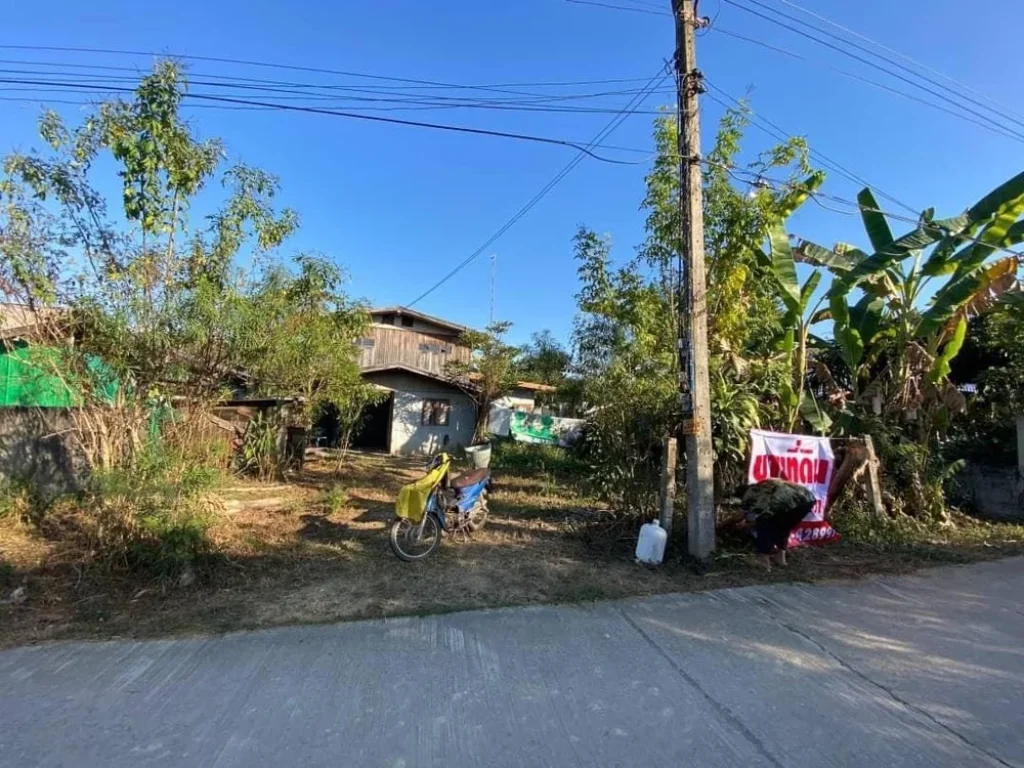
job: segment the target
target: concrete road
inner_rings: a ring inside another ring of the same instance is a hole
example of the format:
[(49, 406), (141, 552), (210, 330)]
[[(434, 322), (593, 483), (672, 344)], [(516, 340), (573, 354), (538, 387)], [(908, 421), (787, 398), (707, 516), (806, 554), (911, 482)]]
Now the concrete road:
[(207, 638), (146, 642), (66, 643), (0, 652), (0, 766), (242, 766), (474, 766), (743, 766), (844, 766), (1024, 766), (1024, 559), (846, 585), (747, 588), (575, 607), (541, 607), (263, 631)]

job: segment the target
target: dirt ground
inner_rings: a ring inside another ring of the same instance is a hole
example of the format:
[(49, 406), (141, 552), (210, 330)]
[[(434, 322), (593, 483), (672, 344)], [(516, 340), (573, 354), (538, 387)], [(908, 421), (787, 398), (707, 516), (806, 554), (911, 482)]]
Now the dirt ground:
[(712, 562), (700, 566), (674, 555), (658, 570), (637, 566), (632, 559), (633, 531), (584, 524), (600, 514), (600, 505), (577, 492), (572, 485), (543, 474), (518, 475), (496, 470), (488, 525), (466, 542), (445, 540), (429, 560), (410, 565), (391, 554), (386, 537), (399, 487), (422, 474), (422, 462), (367, 454), (350, 455), (339, 475), (333, 459), (316, 458), (291, 483), (271, 485), (233, 481), (220, 491), (226, 503), (211, 532), (216, 551), (188, 586), (106, 576), (67, 557), (56, 543), (42, 539), (27, 526), (3, 520), (0, 537), (0, 647), (67, 638), (145, 637), (226, 631), (286, 624), (372, 618), (522, 604), (572, 602), (780, 581), (858, 578), (872, 573), (902, 573), (931, 564), (972, 561), (1024, 553), (1024, 535), (1020, 528), (985, 527), (961, 539), (929, 542), (899, 551), (844, 543), (792, 552), (789, 567), (766, 572), (743, 540), (727, 540)]

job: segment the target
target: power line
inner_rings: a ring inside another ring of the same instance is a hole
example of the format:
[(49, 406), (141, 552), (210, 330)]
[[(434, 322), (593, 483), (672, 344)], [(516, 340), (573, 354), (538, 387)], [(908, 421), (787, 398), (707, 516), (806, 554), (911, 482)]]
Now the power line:
[[(507, 138), (566, 146), (585, 152), (596, 159), (616, 164), (635, 165), (645, 161), (628, 161), (602, 157), (592, 152), (593, 142), (588, 145), (590, 150), (576, 142), (559, 139), (468, 127), (407, 120), (306, 106), (283, 104), (203, 94), (186, 94), (187, 98), (230, 104), (239, 107), (303, 112), (345, 117), (372, 121)], [(111, 92), (118, 93), (133, 92), (133, 89), (115, 86), (92, 86), (81, 84), (70, 84), (59, 81), (40, 81), (0, 79), (0, 83), (7, 83), (52, 86), (65, 86), (73, 89), (80, 86), (88, 92)], [(741, 102), (713, 84), (707, 83), (745, 109), (754, 117), (756, 125), (770, 134), (782, 140), (790, 138), (785, 131), (765, 118), (759, 117)], [(820, 158), (824, 164), (852, 181), (868, 186), (874, 186), (819, 151), (810, 149), (811, 154)], [(880, 195), (914, 212), (913, 208), (879, 190)], [(781, 137), (757, 122), (763, 121), (780, 133)], [(620, 148), (625, 151), (646, 151)], [(655, 89), (647, 88), (648, 94)], [(715, 99), (728, 109), (730, 107)]]
[[(304, 105), (279, 104), (261, 101), (203, 94), (187, 93), (183, 97), (224, 103), (342, 117), (358, 120), (486, 136), (515, 139), (524, 141), (570, 147), (595, 159), (613, 164), (634, 165), (636, 161), (625, 161), (601, 156), (591, 151), (588, 147), (568, 140), (465, 126), (419, 121), (321, 108)], [(105, 92), (134, 93), (134, 89), (116, 86), (93, 86), (92, 89)], [(0, 77), (0, 83), (39, 85), (39, 81), (5, 79)], [(80, 84), (70, 84), (70, 87), (90, 87)]]
[[(819, 150), (808, 147), (808, 154), (827, 168), (834, 171), (851, 182), (872, 188), (884, 198), (915, 214), (918, 210), (882, 190), (837, 161)], [(743, 111), (750, 116), (754, 125), (778, 140), (785, 142), (792, 138), (792, 134), (762, 115), (760, 115), (743, 102), (716, 85), (705, 77), (704, 82), (712, 88), (725, 96)], [(732, 106), (723, 102), (712, 94), (706, 95), (727, 109), (732, 109)]]
[(798, 60), (815, 64), (831, 71), (874, 87), (917, 102), (983, 128), (996, 134), (1017, 141), (1022, 140), (1013, 134), (989, 122), (978, 120), (949, 108), (929, 101), (914, 94), (893, 87), (852, 72), (815, 60), (794, 51), (775, 46), (755, 38), (750, 37), (719, 27), (712, 27), (711, 32), (721, 34), (750, 43)]
[[(480, 246), (439, 280), (414, 299), (408, 306), (414, 306), (439, 288), (483, 253), (506, 232), (510, 229), (535, 206), (581, 162), (590, 153), (582, 150), (504, 224)], [(633, 97), (622, 109), (619, 115), (614, 118), (599, 131), (587, 146), (594, 147), (619, 127), (646, 98), (650, 94), (640, 93)], [(669, 76), (659, 68), (659, 72), (654, 75), (648, 83), (648, 89), (652, 90)]]
[(917, 67), (938, 76), (951, 83), (1015, 114), (1021, 117), (1020, 113), (1013, 112), (1012, 108), (977, 90), (901, 52), (876, 41), (850, 28), (844, 26), (819, 13), (803, 7), (789, 0), (778, 0), (784, 4), (824, 22), (829, 25), (913, 64)]
[[(782, 188), (803, 192), (812, 198), (821, 198), (847, 205), (859, 210), (877, 213), (896, 220), (922, 226), (921, 218), (912, 218), (883, 209), (863, 205), (858, 202), (812, 189), (802, 184), (765, 176), (759, 172), (709, 160), (701, 159), (702, 164), (723, 169), (736, 180), (746, 184), (764, 184), (776, 191)], [(1020, 259), (1024, 259), (1024, 252), (1015, 251), (1009, 248), (988, 243), (976, 237), (963, 234), (953, 236), (966, 242), (971, 242), (985, 246)], [(843, 211), (823, 206), (827, 210), (844, 215), (856, 215), (856, 211)], [(742, 175), (751, 176), (750, 180), (742, 178)], [(814, 200), (820, 205), (820, 201)]]
[[(444, 110), (465, 109), (507, 112), (570, 114), (592, 115), (617, 114), (618, 110), (602, 106), (539, 106), (495, 103), (410, 101), (403, 99), (361, 98), (357, 102), (372, 102), (374, 106), (344, 105), (347, 111), (369, 111), (376, 112)], [(54, 93), (102, 93), (115, 94), (123, 92), (106, 86), (85, 81), (58, 84), (50, 82), (45, 86), (7, 87), (0, 90), (30, 92), (45, 94)], [(335, 108), (348, 99), (326, 96), (276, 95), (261, 95), (264, 100), (273, 102), (273, 108), (288, 106), (288, 102), (314, 102), (320, 106)], [(213, 94), (190, 90), (184, 98), (220, 97)], [(659, 110), (638, 110), (636, 114), (656, 116), (664, 113)], [(243, 100), (248, 97), (244, 94), (227, 93), (224, 98)], [(403, 106), (379, 106), (380, 104), (397, 103)]]
[[(1015, 132), (1010, 128), (994, 121), (989, 117), (975, 111), (915, 82), (890, 71), (872, 62), (844, 51), (828, 43), (743, 6), (733, 2), (731, 4), (806, 37), (814, 41), (845, 54), (926, 91), (962, 110), (978, 115), (979, 120), (952, 109), (854, 73), (815, 61), (798, 53), (737, 33), (712, 25), (709, 30), (742, 40), (797, 59), (818, 64), (829, 70), (874, 87), (914, 101), (990, 131), (1000, 136), (1024, 143), (1024, 135)], [(672, 14), (642, 7), (626, 6), (587, 0), (565, 0), (570, 3), (595, 6), (622, 11), (630, 11), (660, 15)], [(885, 57), (774, 9), (768, 10), (791, 19), (810, 28), (856, 47), (895, 65), (916, 76), (926, 80), (928, 79)], [(1013, 121), (1013, 118), (993, 109), (996, 114)], [(967, 98), (961, 94), (950, 91), (960, 98)], [(758, 0), (748, 0), (764, 7)], [(980, 104), (972, 99), (966, 100)], [(934, 83), (940, 87), (946, 88), (940, 84)]]
[[(637, 83), (646, 83), (649, 78), (643, 77), (557, 81), (532, 81), (493, 83), (483, 84), (478, 83), (426, 85), (407, 84), (399, 85), (375, 85), (376, 90), (398, 89), (409, 90), (464, 90), (523, 87), (529, 88), (564, 87), (574, 86)], [(221, 75), (205, 72), (188, 73), (197, 77), (229, 79), (255, 83), (326, 89), (363, 90), (358, 87), (334, 83), (303, 83), (230, 75)], [(142, 71), (137, 67), (91, 64), (75, 62), (57, 62), (17, 59), (0, 59), (0, 64), (12, 64), (51, 67), (63, 67), (129, 72), (139, 75)], [(521, 95), (536, 95), (524, 91)]]
[(21, 50), (132, 56), (145, 56), (177, 59), (187, 61), (199, 61), (324, 74), (412, 84), (445, 87), (464, 87), (468, 89), (489, 91), (519, 95), (523, 94), (488, 86), (465, 86), (441, 81), (380, 75), (291, 64), (222, 57), (163, 52), (66, 46), (41, 46), (8, 44), (0, 46), (0, 50)]
[[(1024, 140), (1024, 134), (1018, 133), (1013, 129), (995, 121), (991, 117), (965, 105), (957, 103), (945, 95), (881, 65), (834, 44), (796, 28), (784, 22), (741, 4), (735, 0), (722, 0), (731, 5), (779, 26), (878, 70), (964, 110), (1003, 129), (1012, 133), (1018, 138)], [(823, 31), (789, 15), (769, 8), (773, 12), (829, 36), (853, 47), (863, 50), (863, 47)], [(921, 79), (928, 79), (897, 63), (898, 67)], [(892, 61), (869, 50), (868, 53), (884, 60)], [(755, 0), (747, 0), (763, 7), (768, 7)]]
[[(190, 85), (219, 89), (232, 89), (262, 93), (267, 100), (282, 101), (294, 100), (313, 101), (348, 101), (378, 104), (399, 104), (412, 106), (398, 108), (414, 110), (460, 108), (547, 112), (617, 114), (618, 107), (585, 104), (564, 106), (563, 102), (592, 100), (608, 96), (637, 94), (637, 89), (624, 89), (568, 94), (533, 93), (527, 98), (475, 98), (384, 92), (374, 88), (354, 88), (339, 86), (346, 94), (350, 91), (365, 95), (339, 95), (334, 89), (327, 93), (307, 89), (332, 88), (309, 83), (281, 83), (277, 81), (254, 81), (258, 83), (280, 83), (284, 88), (248, 82), (240, 83), (228, 78), (217, 81), (205, 79), (185, 78)], [(34, 82), (51, 89), (67, 89), (74, 85), (95, 89), (96, 79), (108, 82), (137, 82), (138, 77), (90, 74), (83, 78), (75, 73), (45, 71), (22, 68), (0, 68), (0, 75), (35, 75)], [(658, 114), (655, 110), (646, 114)]]
[(646, 14), (663, 16), (668, 14), (664, 12), (638, 7), (617, 5), (609, 3), (599, 2), (595, 0), (564, 0), (572, 4), (585, 5), (617, 10), (629, 11)]
[[(231, 86), (244, 89), (304, 93), (324, 90), (333, 93), (337, 91), (365, 94), (384, 94), (389, 97), (398, 96), (416, 100), (471, 101), (483, 103), (522, 104), (585, 99), (638, 93), (639, 88), (577, 93), (557, 93), (515, 92), (526, 98), (485, 98), (461, 96), (439, 96), (403, 92), (413, 86), (401, 86), (403, 90), (396, 93), (391, 91), (395, 86), (360, 87), (348, 85), (295, 82), (186, 72), (185, 79), (189, 84), (215, 85), (219, 87)], [(44, 70), (0, 68), (0, 73), (37, 75), (41, 77), (88, 78), (114, 82), (137, 82), (143, 73), (131, 68), (116, 67), (117, 70), (134, 72), (132, 76), (120, 75), (79, 74), (72, 72), (56, 72)], [(34, 66), (40, 66), (35, 62), (13, 62)], [(216, 80), (224, 82), (210, 82), (210, 79)], [(464, 89), (461, 85), (454, 90)], [(47, 66), (61, 66), (56, 63)]]

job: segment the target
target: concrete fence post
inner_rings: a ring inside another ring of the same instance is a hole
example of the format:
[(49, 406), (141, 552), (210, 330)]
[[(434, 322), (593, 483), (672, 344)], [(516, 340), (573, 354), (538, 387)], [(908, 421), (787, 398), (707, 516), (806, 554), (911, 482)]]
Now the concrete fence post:
[(884, 517), (886, 513), (883, 502), (882, 491), (879, 474), (879, 464), (871, 435), (865, 435), (863, 439), (866, 451), (867, 461), (867, 482), (868, 500), (871, 506), (872, 513), (877, 517)]
[(674, 513), (674, 502), (676, 494), (676, 470), (678, 453), (677, 438), (667, 437), (663, 441), (663, 450), (661, 474), (660, 503), (659, 524), (671, 536)]

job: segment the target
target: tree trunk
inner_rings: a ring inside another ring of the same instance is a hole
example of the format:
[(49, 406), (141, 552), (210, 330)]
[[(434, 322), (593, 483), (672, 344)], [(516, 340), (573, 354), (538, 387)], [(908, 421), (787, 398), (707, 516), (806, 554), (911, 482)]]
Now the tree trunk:
[(473, 443), (483, 442), (486, 436), (489, 418), (490, 406), (490, 402), (479, 406), (476, 421), (473, 437)]

